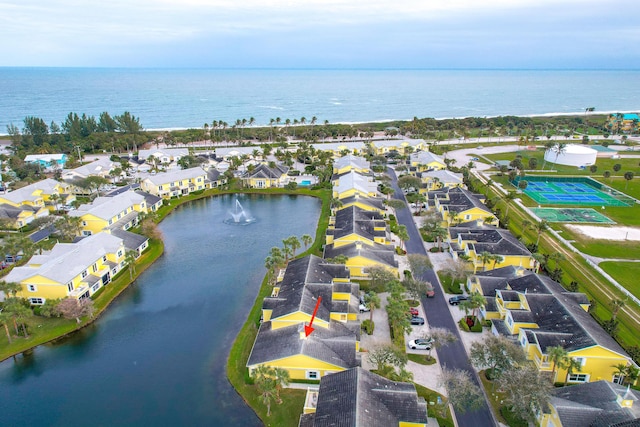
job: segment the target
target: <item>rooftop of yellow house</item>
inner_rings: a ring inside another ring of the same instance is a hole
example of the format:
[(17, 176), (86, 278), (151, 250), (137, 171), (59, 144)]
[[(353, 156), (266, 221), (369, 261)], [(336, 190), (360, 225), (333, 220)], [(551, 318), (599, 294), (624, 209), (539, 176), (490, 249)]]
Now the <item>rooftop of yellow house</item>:
[(386, 209), (383, 198), (363, 196), (357, 193), (355, 195), (341, 199), (342, 206), (346, 206), (355, 203), (359, 203), (372, 208), (382, 211)]
[(0, 206), (0, 218), (4, 218), (8, 219), (15, 220), (24, 212), (28, 212), (33, 213), (38, 211), (39, 209), (35, 207), (27, 205), (21, 205), (18, 207), (13, 206), (3, 202)]
[(5, 281), (19, 283), (32, 277), (40, 275), (55, 282), (66, 284), (94, 263), (102, 256), (111, 253), (116, 253), (122, 244), (122, 239), (107, 233), (103, 232), (84, 238), (77, 243), (58, 243), (49, 251), (44, 252), (40, 255), (34, 255), (24, 266), (16, 267), (5, 277)]
[(173, 182), (178, 182), (184, 180), (193, 179), (205, 176), (206, 172), (202, 168), (198, 167), (186, 169), (178, 169), (167, 172), (159, 173), (145, 178), (145, 181), (148, 181), (155, 185), (162, 185), (169, 184)]
[(377, 194), (377, 184), (372, 178), (355, 171), (350, 171), (350, 172), (340, 175), (336, 186), (336, 179), (333, 183), (334, 189), (339, 194), (353, 189), (367, 194), (372, 193)]
[[(619, 344), (582, 308), (581, 304), (588, 303), (584, 294), (566, 291), (560, 284), (543, 275), (531, 273), (507, 279), (500, 289), (495, 288), (495, 297), (503, 300), (518, 301), (522, 298), (526, 299), (527, 309), (519, 309), (507, 310), (515, 322), (535, 323), (537, 328), (523, 328), (529, 343), (537, 344), (543, 353), (550, 347), (560, 345), (568, 351), (573, 351), (598, 345), (624, 356), (629, 357)], [(509, 333), (502, 320), (491, 320), (500, 333)], [(474, 275), (481, 278), (483, 273)], [(506, 274), (510, 273), (505, 269)]]
[(486, 211), (488, 213), (492, 214), (491, 210), (485, 206), (481, 199), (482, 195), (475, 194), (466, 189), (459, 187), (445, 187), (445, 188), (429, 192), (428, 196), (430, 200), (437, 199), (440, 205), (445, 207), (450, 212), (460, 213), (475, 208)]
[(287, 267), (283, 279), (278, 285), (280, 289), (277, 296), (264, 298), (263, 308), (273, 310), (270, 318), (275, 319), (281, 316), (300, 311), (309, 315), (313, 314), (318, 297), (322, 297), (316, 316), (317, 318), (329, 322), (331, 312), (357, 312), (357, 305), (350, 307), (349, 301), (332, 301), (332, 294), (334, 290), (353, 294), (357, 299), (359, 291), (359, 285), (349, 282), (332, 285), (334, 279), (349, 279), (350, 275), (349, 270), (342, 264), (331, 264), (319, 257), (311, 255), (291, 261)]
[(354, 233), (373, 242), (375, 238), (386, 238), (388, 234), (386, 230), (386, 223), (381, 214), (377, 212), (368, 211), (358, 207), (353, 205), (335, 212), (335, 225), (332, 229), (327, 230), (327, 234), (333, 235), (336, 240)]
[(273, 168), (264, 163), (262, 163), (256, 167), (253, 171), (247, 172), (244, 178), (257, 178), (274, 179), (278, 179), (289, 171), (289, 167), (284, 165), (276, 164)]
[(640, 426), (640, 392), (621, 385), (602, 380), (593, 382), (573, 385), (568, 387), (555, 388), (551, 393), (550, 405), (554, 407), (559, 417), (563, 427), (630, 427)]
[(431, 163), (436, 162), (440, 164), (445, 165), (444, 159), (440, 156), (428, 151), (419, 151), (410, 154), (410, 162), (420, 164), (427, 165)]
[(394, 268), (398, 268), (398, 263), (395, 259), (395, 248), (391, 245), (385, 245), (377, 243), (369, 244), (363, 244), (359, 242), (354, 242), (336, 248), (333, 244), (326, 245), (324, 251), (324, 258), (335, 258), (336, 256), (343, 255), (349, 258), (357, 257), (359, 256)]
[(414, 383), (395, 382), (361, 368), (354, 368), (327, 376), (321, 379), (315, 413), (303, 415), (300, 421), (300, 427), (359, 426), (399, 426), (403, 422), (408, 423), (427, 424), (427, 408), (426, 401), (418, 396)]
[(333, 166), (334, 170), (338, 170), (350, 166), (356, 169), (370, 169), (370, 163), (363, 157), (350, 154), (339, 158), (335, 160)]
[(92, 215), (96, 217), (107, 221), (113, 218), (125, 210), (135, 205), (139, 205), (146, 200), (144, 195), (131, 191), (127, 191), (112, 197), (96, 197), (91, 203), (81, 205), (75, 210), (70, 211), (68, 215), (75, 217), (81, 217), (85, 215)]
[(444, 184), (460, 184), (463, 182), (463, 178), (462, 174), (449, 171), (450, 170), (439, 169), (441, 170), (436, 170), (424, 172), (417, 172), (416, 176), (422, 179), (436, 179), (440, 182)]
[(360, 366), (360, 360), (356, 351), (356, 343), (360, 338), (360, 326), (359, 322), (344, 323), (332, 320), (328, 328), (317, 327), (309, 336), (305, 336), (304, 322), (276, 329), (272, 329), (270, 320), (261, 324), (246, 366), (253, 366), (263, 364), (298, 355), (305, 356), (335, 365), (341, 368), (347, 369)]
[(478, 255), (483, 252), (500, 255), (526, 256), (530, 256), (531, 253), (522, 242), (517, 239), (510, 231), (491, 225), (473, 221), (462, 223), (456, 226), (449, 227), (449, 234), (453, 243), (452, 248), (456, 249), (457, 245), (456, 241), (460, 239), (464, 242), (468, 242), (472, 243)]
[(17, 204), (27, 201), (33, 201), (43, 196), (39, 195), (34, 197), (34, 193), (53, 194), (55, 191), (57, 194), (56, 187), (66, 184), (48, 178), (43, 180), (6, 193), (1, 196), (3, 198)]

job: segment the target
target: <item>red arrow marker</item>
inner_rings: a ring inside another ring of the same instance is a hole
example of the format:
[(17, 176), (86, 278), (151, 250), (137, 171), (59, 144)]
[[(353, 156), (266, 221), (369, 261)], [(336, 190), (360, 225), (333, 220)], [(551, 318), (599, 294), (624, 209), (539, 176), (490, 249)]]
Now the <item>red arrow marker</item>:
[(316, 315), (318, 309), (322, 298), (318, 296), (318, 300), (315, 307), (310, 321), (308, 326), (306, 325), (304, 326), (305, 330), (305, 336), (307, 337), (313, 332), (315, 328), (312, 327), (312, 324)]

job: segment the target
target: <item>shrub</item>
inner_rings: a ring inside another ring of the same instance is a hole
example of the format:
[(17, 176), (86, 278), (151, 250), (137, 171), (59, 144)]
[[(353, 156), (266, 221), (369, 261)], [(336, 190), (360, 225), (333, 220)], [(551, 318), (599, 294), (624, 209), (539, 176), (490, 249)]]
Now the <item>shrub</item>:
[(431, 248), (430, 247), (429, 252), (434, 253), (441, 252), (439, 248), (436, 246)]
[(366, 334), (371, 335), (373, 334), (375, 326), (374, 322), (368, 319), (367, 319), (362, 322), (361, 327), (361, 328)]
[(470, 329), (466, 322), (466, 318), (462, 318), (458, 323), (460, 328), (461, 329), (466, 332), (470, 332)]
[(405, 278), (410, 279), (412, 278), (412, 274), (410, 270), (404, 270), (404, 272), (403, 273)]

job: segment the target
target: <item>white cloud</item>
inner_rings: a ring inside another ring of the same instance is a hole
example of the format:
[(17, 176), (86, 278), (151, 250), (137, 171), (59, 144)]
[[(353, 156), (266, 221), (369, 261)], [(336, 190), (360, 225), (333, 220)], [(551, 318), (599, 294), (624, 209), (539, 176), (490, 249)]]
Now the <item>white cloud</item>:
[[(556, 50), (559, 46), (535, 45), (538, 40), (547, 43), (554, 34), (563, 34), (567, 40), (613, 36), (622, 33), (627, 37), (625, 45), (640, 45), (640, 38), (635, 20), (640, 8), (635, 0), (616, 0), (605, 2), (598, 0), (459, 0), (446, 1), (421, 0), (298, 0), (112, 0), (108, 2), (89, 2), (77, 0), (0, 0), (0, 37), (6, 47), (0, 65), (47, 65), (92, 65), (86, 61), (101, 57), (105, 66), (124, 51), (151, 66), (155, 57), (176, 55), (185, 59), (194, 45), (223, 48), (232, 57), (235, 46), (237, 56), (268, 51), (282, 61), (299, 54), (285, 47), (301, 45), (303, 41), (315, 47), (318, 56), (352, 57), (359, 51), (411, 51), (432, 52), (447, 46), (459, 55), (471, 52), (477, 43), (484, 43), (475, 50), (489, 51), (491, 46), (517, 46), (520, 41), (543, 54), (545, 49)], [(590, 54), (586, 46), (565, 46), (566, 50), (576, 49), (586, 55)], [(100, 55), (88, 53), (95, 48), (101, 49)], [(375, 42), (379, 46), (366, 46)]]

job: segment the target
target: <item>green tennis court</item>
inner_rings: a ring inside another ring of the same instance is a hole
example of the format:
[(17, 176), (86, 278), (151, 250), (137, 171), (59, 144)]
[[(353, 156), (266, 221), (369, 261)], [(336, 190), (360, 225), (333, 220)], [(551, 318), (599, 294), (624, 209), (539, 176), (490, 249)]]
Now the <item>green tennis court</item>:
[(549, 222), (578, 223), (589, 223), (612, 224), (616, 223), (592, 208), (531, 208), (535, 215), (541, 219)]
[(634, 204), (635, 200), (627, 195), (589, 178), (583, 177), (558, 177), (536, 176), (517, 177), (512, 183), (517, 187), (520, 180), (527, 181), (528, 185), (523, 192), (538, 204), (598, 206), (613, 206), (628, 207)]

